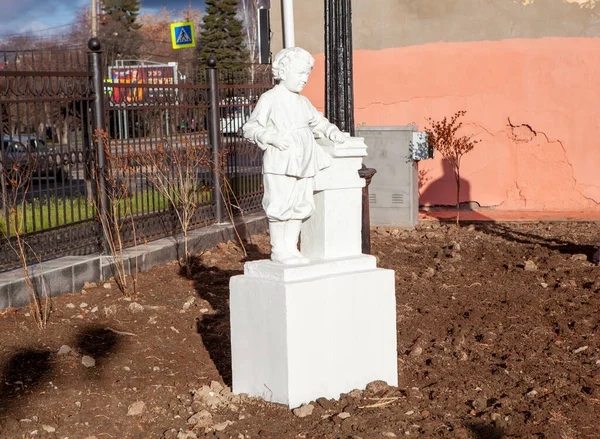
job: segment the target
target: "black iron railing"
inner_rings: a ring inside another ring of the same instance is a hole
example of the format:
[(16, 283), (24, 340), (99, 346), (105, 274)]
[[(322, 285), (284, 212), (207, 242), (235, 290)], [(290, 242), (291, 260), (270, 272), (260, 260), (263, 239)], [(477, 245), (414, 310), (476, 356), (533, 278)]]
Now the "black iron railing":
[[(262, 194), (260, 150), (240, 137), (240, 130), (261, 94), (272, 86), (271, 72), (263, 66), (250, 66), (232, 73), (213, 70), (206, 66), (179, 68), (173, 64), (126, 63), (116, 66), (105, 65), (100, 45), (92, 40), (89, 52), (81, 50), (51, 52), (37, 51), (0, 51), (0, 124), (2, 128), (0, 159), (0, 231), (0, 271), (19, 266), (19, 258), (12, 247), (18, 237), (26, 243), (29, 260), (36, 261), (74, 254), (89, 254), (102, 251), (104, 238), (99, 219), (102, 215), (116, 214), (123, 222), (121, 238), (129, 245), (170, 235), (180, 230), (172, 205), (158, 189), (153, 179), (158, 166), (166, 167), (176, 179), (181, 163), (158, 161), (161, 153), (185, 159), (207, 157), (197, 165), (197, 208), (191, 222), (192, 229), (217, 221), (228, 221), (232, 215), (260, 210)], [(219, 117), (216, 134), (210, 134), (211, 108)], [(212, 89), (218, 108), (210, 100)], [(221, 202), (221, 214), (216, 210)]]

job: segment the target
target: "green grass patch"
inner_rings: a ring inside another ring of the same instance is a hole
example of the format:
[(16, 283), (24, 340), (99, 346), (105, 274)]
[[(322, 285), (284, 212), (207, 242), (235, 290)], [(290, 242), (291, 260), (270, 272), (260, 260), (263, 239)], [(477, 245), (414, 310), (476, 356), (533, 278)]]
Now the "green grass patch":
[(65, 199), (60, 198), (36, 199), (24, 203), (17, 206), (16, 212), (3, 212), (2, 218), (0, 218), (0, 229), (5, 236), (10, 228), (10, 235), (13, 236), (17, 234), (29, 233), (87, 220), (94, 217), (95, 213), (95, 207), (82, 197), (73, 197)]
[[(0, 219), (0, 230), (5, 237), (10, 228), (10, 236), (55, 228), (96, 218), (96, 207), (83, 196), (66, 198), (53, 197), (45, 199), (34, 199), (18, 206), (16, 212), (3, 212)], [(118, 200), (118, 211), (120, 216), (124, 217), (167, 210), (170, 204), (167, 198), (157, 190), (146, 190), (137, 192), (131, 196)], [(209, 203), (211, 199), (211, 192), (207, 191), (201, 194), (200, 203)]]

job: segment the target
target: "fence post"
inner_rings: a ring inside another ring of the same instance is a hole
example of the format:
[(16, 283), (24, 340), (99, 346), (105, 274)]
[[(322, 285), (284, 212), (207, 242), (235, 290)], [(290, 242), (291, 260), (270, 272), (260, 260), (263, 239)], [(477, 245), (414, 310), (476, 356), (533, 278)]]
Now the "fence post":
[[(93, 74), (93, 85), (94, 95), (92, 126), (92, 134), (97, 143), (97, 174), (96, 174), (98, 190), (96, 194), (96, 200), (98, 207), (98, 214), (103, 224), (108, 224), (108, 215), (107, 210), (109, 206), (108, 196), (106, 188), (106, 154), (104, 142), (105, 123), (104, 118), (104, 89), (102, 69), (102, 55), (100, 42), (98, 38), (93, 38), (88, 41), (89, 55), (89, 61)], [(107, 251), (107, 238), (103, 232), (103, 228), (99, 227), (102, 242), (103, 252)]]
[(212, 147), (213, 169), (212, 169), (214, 189), (213, 190), (213, 198), (215, 201), (215, 218), (217, 223), (222, 223), (224, 217), (223, 200), (222, 193), (223, 183), (221, 171), (220, 142), (220, 124), (218, 70), (216, 67), (217, 61), (212, 57), (207, 60), (209, 85), (210, 91), (210, 99), (209, 138)]

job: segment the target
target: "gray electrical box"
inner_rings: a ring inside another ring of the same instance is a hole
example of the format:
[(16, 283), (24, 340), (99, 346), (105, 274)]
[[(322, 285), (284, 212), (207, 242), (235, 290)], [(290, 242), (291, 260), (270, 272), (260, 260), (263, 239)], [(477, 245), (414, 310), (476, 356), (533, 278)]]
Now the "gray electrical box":
[(432, 155), (427, 144), (425, 133), (418, 132), (415, 126), (377, 127), (369, 127), (361, 126), (356, 128), (356, 137), (363, 137), (368, 149), (368, 156), (364, 160), (364, 164), (369, 168), (374, 168), (377, 172), (373, 178), (369, 187), (370, 220), (372, 225), (391, 225), (403, 227), (415, 227), (418, 223), (418, 179), (417, 160), (427, 158)]
[(412, 136), (412, 141), (410, 147), (411, 156), (413, 160), (417, 161), (422, 160), (429, 159), (434, 157), (434, 151), (432, 146), (428, 142), (428, 136), (426, 132), (413, 131)]

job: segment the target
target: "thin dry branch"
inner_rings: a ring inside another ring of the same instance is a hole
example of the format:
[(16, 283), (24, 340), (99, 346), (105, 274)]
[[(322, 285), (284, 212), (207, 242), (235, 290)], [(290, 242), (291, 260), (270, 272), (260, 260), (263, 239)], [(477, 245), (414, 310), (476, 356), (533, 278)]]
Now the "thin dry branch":
[(183, 237), (185, 267), (189, 275), (191, 255), (189, 249), (189, 233), (195, 216), (199, 209), (206, 203), (205, 198), (209, 190), (203, 179), (202, 169), (211, 169), (209, 149), (205, 146), (192, 144), (188, 141), (184, 141), (182, 145), (176, 145), (165, 139), (155, 149), (131, 156), (131, 170), (149, 181), (152, 185), (168, 202), (172, 207), (182, 231)]
[[(40, 329), (46, 328), (51, 311), (51, 304), (45, 280), (42, 261), (26, 240), (25, 236), (27, 232), (27, 196), (32, 180), (33, 175), (38, 165), (38, 157), (27, 152), (23, 155), (13, 155), (10, 159), (6, 150), (3, 155), (2, 171), (0, 176), (2, 180), (2, 205), (7, 211), (7, 217), (6, 230), (3, 230), (4, 237), (9, 247), (18, 257), (23, 273), (30, 311), (36, 325)], [(40, 289), (36, 288), (30, 273), (29, 262), (31, 256), (36, 260), (40, 269)]]
[(430, 145), (440, 153), (445, 161), (450, 164), (455, 177), (456, 187), (456, 208), (457, 212), (456, 223), (459, 224), (460, 194), (461, 179), (460, 173), (462, 157), (471, 151), (479, 141), (474, 139), (474, 136), (458, 135), (463, 125), (459, 119), (465, 115), (467, 111), (457, 111), (449, 120), (445, 116), (440, 122), (427, 117), (430, 126), (425, 129), (428, 136), (428, 141)]
[(377, 402), (373, 404), (363, 406), (359, 406), (359, 408), (377, 408), (384, 407), (390, 404), (391, 404), (401, 398), (402, 397), (384, 397), (380, 398), (369, 398), (377, 401)]
[[(137, 263), (133, 275), (126, 267), (124, 252), (126, 247), (123, 238), (123, 229), (126, 223), (123, 218), (130, 222), (134, 236), (134, 246), (136, 243), (134, 215), (131, 209), (131, 194), (125, 182), (124, 174), (126, 170), (128, 155), (112, 154), (108, 134), (102, 130), (97, 130), (94, 134), (94, 141), (98, 144), (100, 139), (103, 143), (106, 159), (106, 167), (104, 171), (105, 184), (104, 189), (108, 203), (107, 207), (98, 202), (102, 199), (102, 188), (100, 184), (100, 175), (96, 176), (95, 180), (97, 184), (98, 196), (94, 201), (104, 236), (108, 251), (111, 257), (114, 277), (120, 291), (127, 297), (135, 295), (137, 291)], [(132, 282), (128, 283), (127, 274), (131, 274)], [(102, 214), (101, 209), (105, 210), (106, 215)]]

